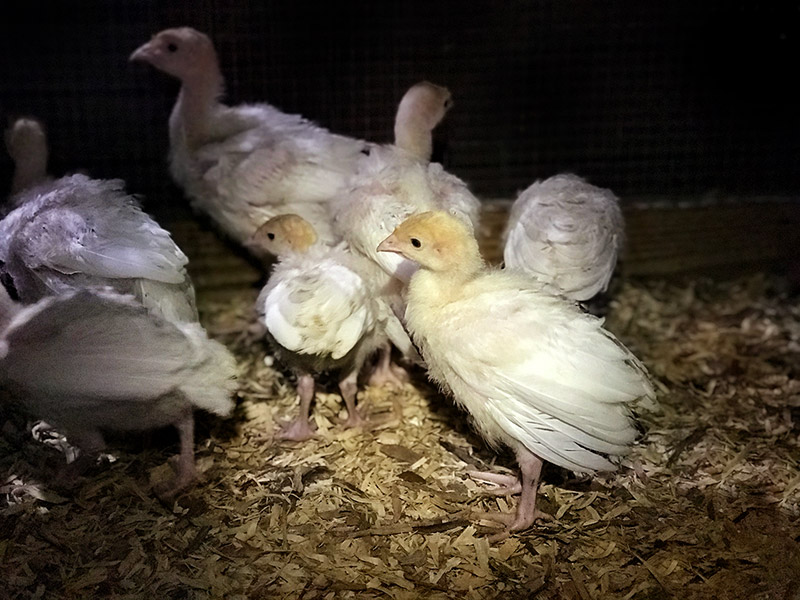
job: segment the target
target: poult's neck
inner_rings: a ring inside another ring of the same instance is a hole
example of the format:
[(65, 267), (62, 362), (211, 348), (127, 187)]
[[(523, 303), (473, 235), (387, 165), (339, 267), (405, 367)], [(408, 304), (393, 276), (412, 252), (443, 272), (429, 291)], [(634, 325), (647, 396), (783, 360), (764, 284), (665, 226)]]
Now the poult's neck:
[(417, 159), (426, 162), (430, 161), (433, 147), (431, 130), (423, 127), (417, 122), (420, 119), (415, 118), (405, 106), (401, 106), (396, 117), (396, 122), (394, 130), (395, 140), (395, 145), (413, 156)]
[(29, 188), (42, 181), (46, 178), (47, 160), (47, 152), (46, 152), (17, 161), (14, 172), (11, 185), (11, 194), (15, 194)]
[(479, 276), (485, 268), (485, 264), (480, 255), (477, 251), (464, 257), (458, 264), (447, 270), (433, 270), (421, 268), (413, 275), (409, 285), (409, 291), (412, 295), (416, 291), (429, 300), (439, 304), (447, 304), (459, 296), (467, 283)]
[(215, 58), (213, 67), (200, 74), (187, 77), (182, 81), (182, 86), (171, 118), (180, 120), (187, 145), (192, 146), (204, 140), (208, 135), (209, 120), (212, 113), (224, 91), (224, 80)]

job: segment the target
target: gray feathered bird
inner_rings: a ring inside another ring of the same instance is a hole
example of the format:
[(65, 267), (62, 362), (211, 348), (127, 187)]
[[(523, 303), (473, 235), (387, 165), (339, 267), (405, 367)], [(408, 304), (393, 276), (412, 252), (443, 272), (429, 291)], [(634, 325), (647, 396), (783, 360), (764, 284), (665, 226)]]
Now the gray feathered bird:
[(64, 430), (71, 441), (91, 458), (104, 448), (102, 430), (145, 430), (173, 424), (180, 434), (180, 451), (174, 480), (157, 490), (160, 495), (170, 497), (191, 483), (195, 475), (193, 444), (193, 408), (200, 408), (219, 415), (228, 415), (234, 406), (230, 396), (234, 389), (235, 363), (231, 354), (219, 343), (209, 339), (198, 323), (174, 323), (151, 313), (133, 298), (110, 291), (89, 290), (73, 291), (45, 298), (27, 307), (14, 302), (0, 285), (0, 382), (14, 391), (29, 412)]
[[(32, 187), (22, 188), (11, 200), (14, 207), (0, 223), (0, 272), (6, 285), (13, 287), (22, 303), (33, 303), (46, 296), (89, 287), (111, 287), (120, 293), (133, 294), (150, 310), (171, 320), (197, 321), (194, 290), (186, 270), (188, 260), (166, 231), (142, 210), (137, 200), (125, 191), (122, 180), (99, 180), (76, 174), (47, 182), (40, 172), (32, 181)], [(12, 158), (21, 159), (18, 168), (27, 169), (27, 162), (40, 163), (27, 152), (21, 152), (20, 147), (46, 149), (46, 144), (32, 144), (29, 139), (41, 140), (44, 132), (36, 120), (24, 119), (16, 122), (5, 135)]]

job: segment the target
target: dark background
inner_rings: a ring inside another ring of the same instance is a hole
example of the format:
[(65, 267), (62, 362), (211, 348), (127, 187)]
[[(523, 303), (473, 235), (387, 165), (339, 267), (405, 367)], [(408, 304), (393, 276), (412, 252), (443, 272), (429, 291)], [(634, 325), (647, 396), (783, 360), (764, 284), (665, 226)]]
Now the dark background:
[[(57, 175), (81, 168), (98, 177), (125, 177), (132, 191), (144, 193), (149, 210), (178, 214), (180, 201), (166, 174), (167, 118), (178, 89), (178, 82), (144, 64), (128, 64), (127, 56), (154, 33), (169, 26), (192, 25), (214, 38), (232, 102), (267, 101), (286, 111), (300, 113), (335, 131), (376, 141), (391, 141), (395, 105), (409, 85), (424, 78), (450, 87), (456, 102), (437, 137), (440, 155), (447, 168), (467, 181), (480, 198), (511, 197), (536, 179), (569, 169), (615, 191), (623, 198), (722, 195), (796, 195), (800, 190), (800, 123), (797, 87), (800, 22), (800, 3), (745, 1), (455, 1), (416, 0), (335, 2), (224, 0), (187, 2), (140, 0), (22, 2), (4, 1), (4, 23), (0, 24), (0, 110), (4, 115), (33, 114), (45, 120), (51, 141), (51, 171)], [(7, 189), (11, 166), (5, 154), (0, 161), (0, 184)]]

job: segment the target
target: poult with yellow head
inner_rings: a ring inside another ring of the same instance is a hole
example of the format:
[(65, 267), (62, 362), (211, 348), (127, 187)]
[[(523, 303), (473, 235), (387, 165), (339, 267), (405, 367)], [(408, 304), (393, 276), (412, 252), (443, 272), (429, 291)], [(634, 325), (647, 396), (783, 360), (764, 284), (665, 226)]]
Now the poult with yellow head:
[(399, 345), (410, 347), (410, 340), (372, 282), (370, 271), (378, 268), (367, 260), (352, 253), (342, 244), (331, 246), (319, 243), (313, 227), (299, 215), (278, 215), (269, 220), (256, 231), (251, 242), (278, 256), (278, 261), (266, 285), (257, 299), (256, 310), (278, 359), (291, 368), (297, 376), (297, 392), (300, 399), (300, 415), (278, 434), (284, 439), (303, 440), (315, 435), (309, 420), (310, 407), (315, 395), (315, 377), (325, 370), (339, 373), (339, 388), (348, 412), (345, 426), (356, 426), (365, 422), (356, 407), (358, 377), (366, 360), (390, 339)]
[[(527, 528), (544, 515), (535, 505), (544, 460), (581, 473), (616, 469), (616, 458), (625, 453), (637, 437), (632, 408), (638, 403), (652, 405), (655, 396), (643, 364), (611, 334), (602, 328), (602, 321), (581, 311), (574, 303), (551, 293), (540, 283), (526, 275), (486, 268), (480, 256), (476, 241), (468, 225), (446, 212), (426, 212), (409, 218), (378, 246), (378, 251), (398, 253), (420, 265), (408, 284), (405, 324), (427, 365), (429, 376), (469, 412), (475, 426), (491, 446), (506, 445), (515, 452), (521, 472), (521, 497), (515, 514), (501, 517), (508, 527), (497, 539)], [(476, 474), (494, 480), (494, 474)]]

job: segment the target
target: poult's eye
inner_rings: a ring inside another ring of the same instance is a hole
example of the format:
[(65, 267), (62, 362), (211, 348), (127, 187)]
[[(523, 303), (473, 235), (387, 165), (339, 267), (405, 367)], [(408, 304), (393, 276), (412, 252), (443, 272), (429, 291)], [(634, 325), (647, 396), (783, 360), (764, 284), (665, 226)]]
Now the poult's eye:
[(451, 107), (453, 103), (451, 99), (449, 98), (444, 101), (444, 108), (449, 108)]
[(178, 46), (174, 43), (169, 43), (167, 46), (167, 50), (171, 53), (173, 53), (177, 51), (178, 50)]
[(422, 244), (420, 240), (416, 238), (411, 238), (410, 241), (412, 246), (416, 248), (420, 248)]
[(275, 238), (275, 234), (271, 232), (267, 234), (268, 239), (270, 240), (274, 240)]

